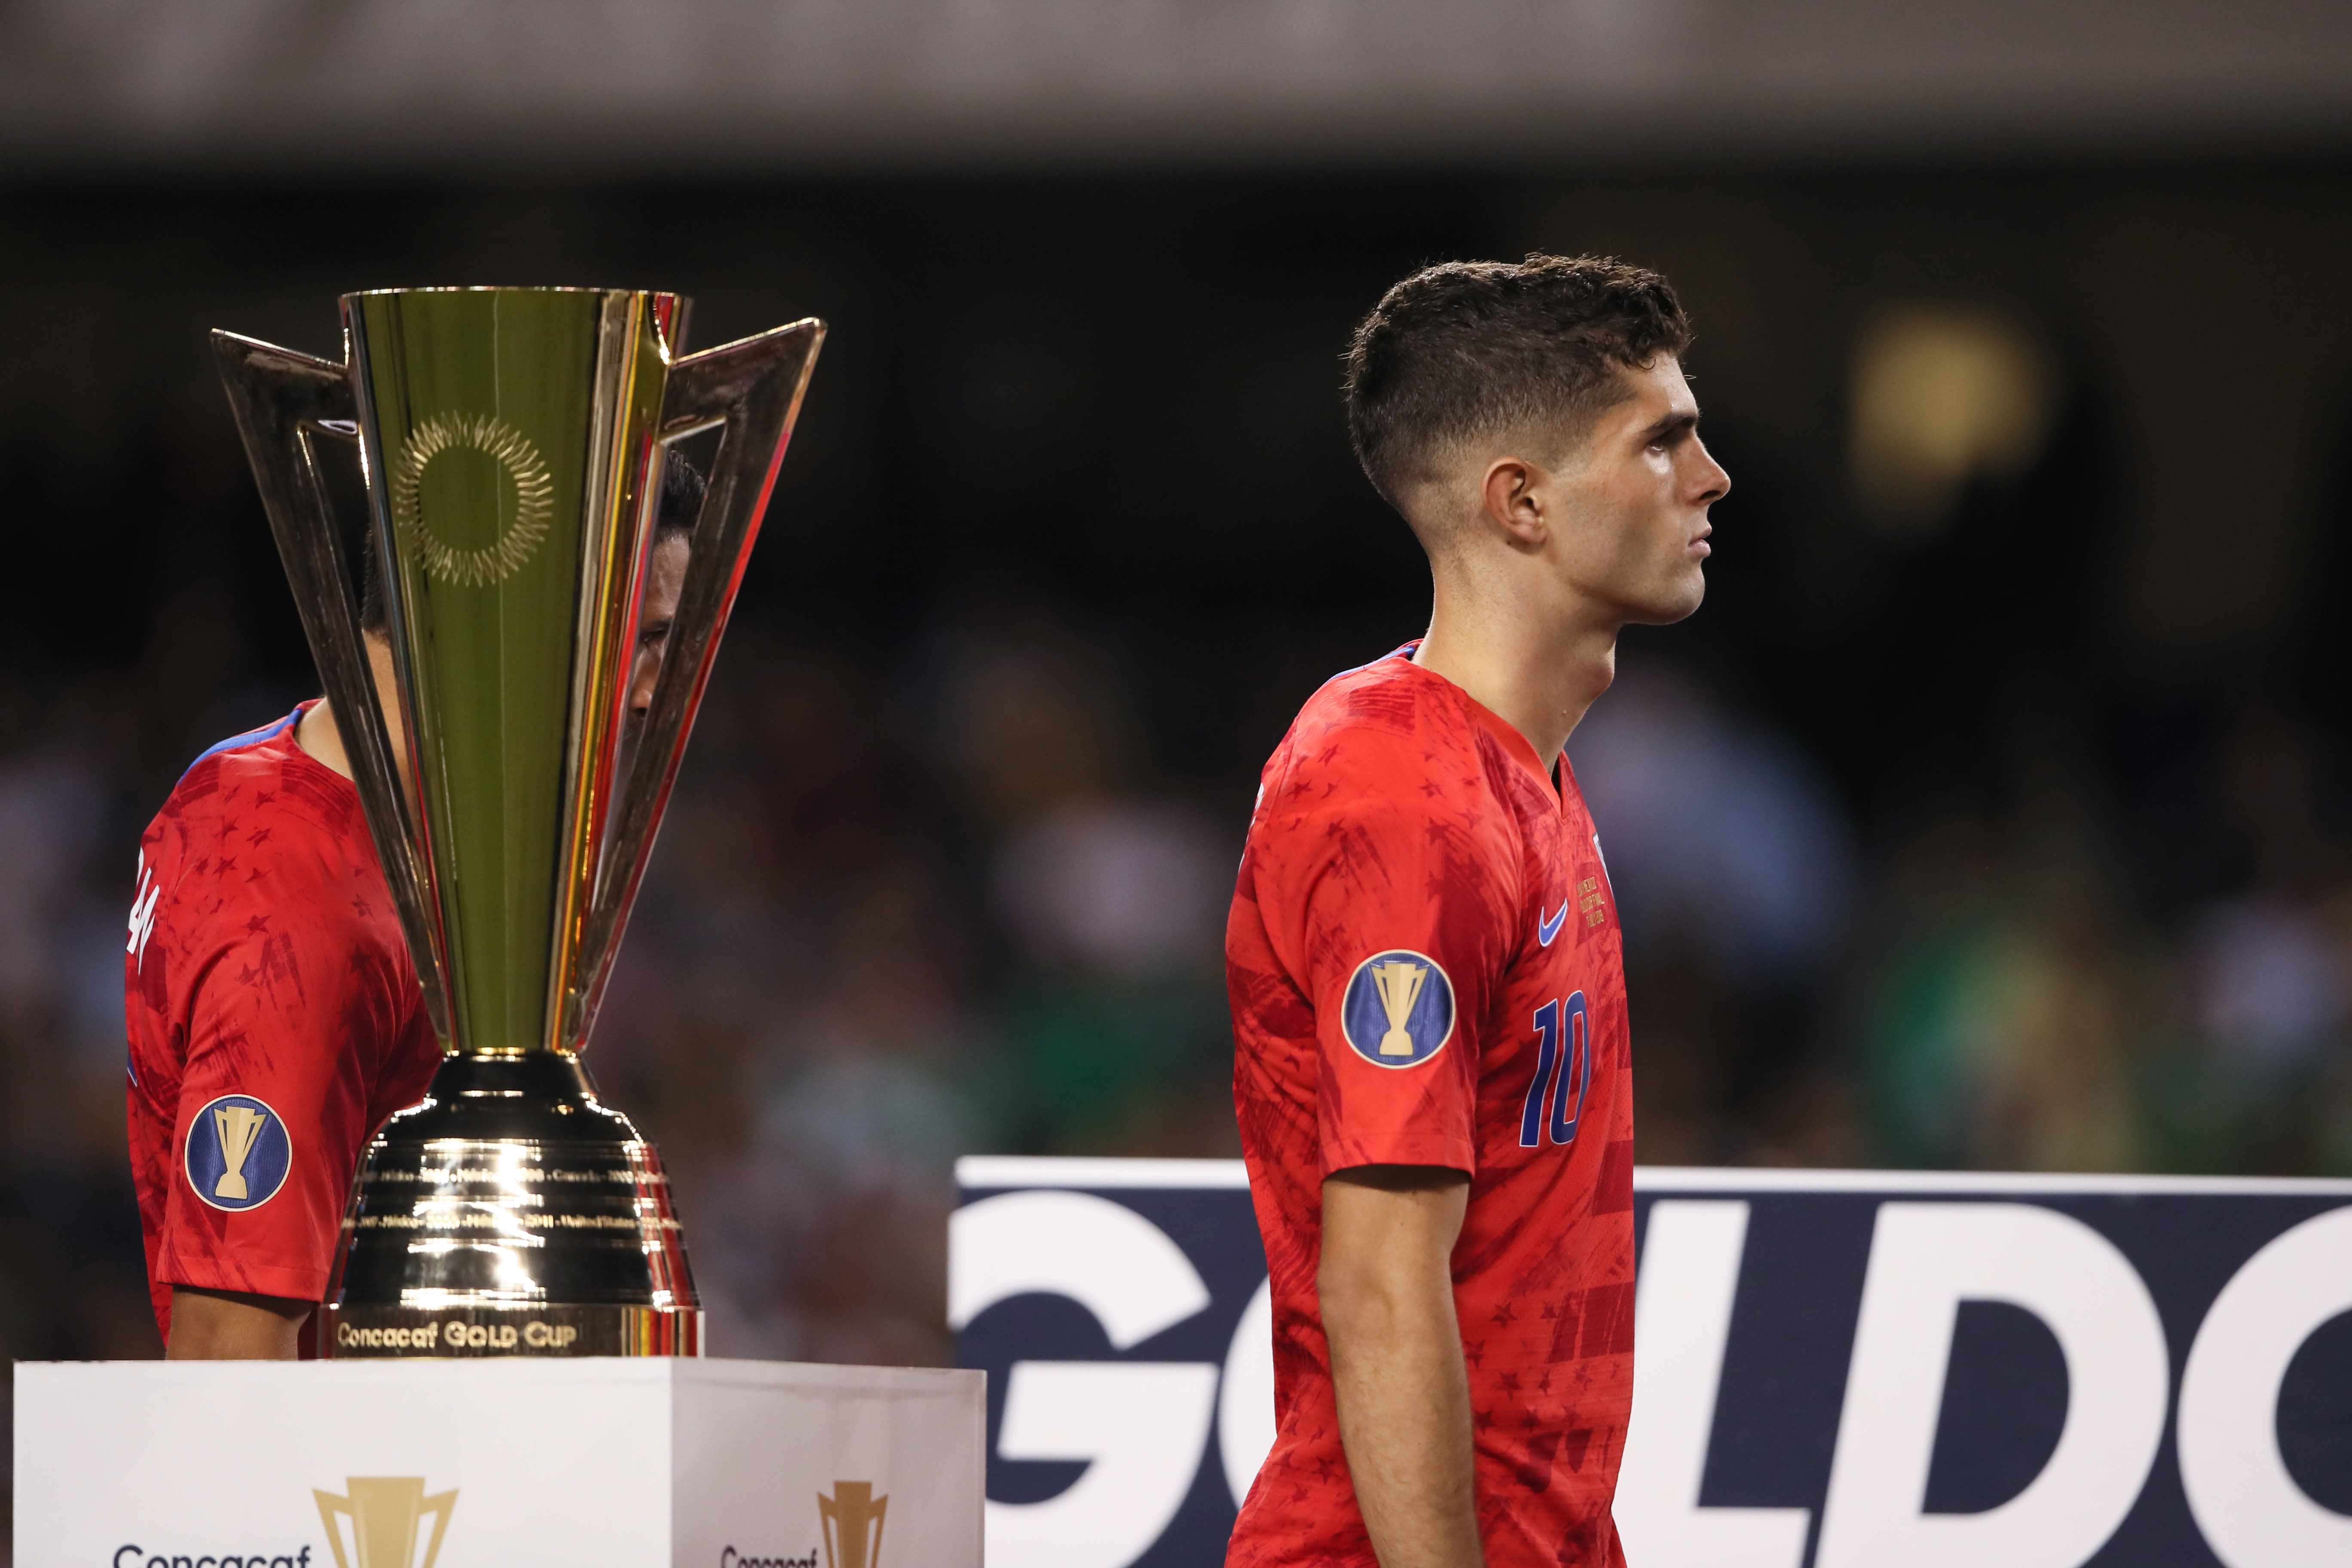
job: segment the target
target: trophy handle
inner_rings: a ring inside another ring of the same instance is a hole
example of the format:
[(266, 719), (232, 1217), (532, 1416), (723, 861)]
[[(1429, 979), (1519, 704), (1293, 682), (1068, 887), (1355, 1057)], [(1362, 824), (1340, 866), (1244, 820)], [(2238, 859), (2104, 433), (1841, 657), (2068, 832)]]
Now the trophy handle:
[[(825, 324), (813, 318), (679, 359), (668, 372), (657, 437), (662, 446), (719, 426), (722, 433), (690, 543), (689, 558), (667, 649), (660, 664), (642, 737), (619, 795), (617, 821), (601, 859), (562, 1037), (567, 1048), (578, 1049), (589, 1034), (698, 708), (823, 339)], [(658, 468), (647, 482), (659, 487)]]
[(429, 1513), (435, 1517), (434, 1530), (424, 1552), (420, 1568), (434, 1568), (458, 1495), (457, 1489), (443, 1493), (423, 1498), (418, 1509), (419, 1514)]
[(311, 442), (320, 434), (355, 439), (356, 401), (346, 367), (216, 329), (211, 339), (228, 397), (353, 774), (377, 853), (412, 955), (431, 1023), (444, 1043), (451, 1038), (446, 997), (422, 889), (425, 884), (409, 805), (392, 758), (389, 738), (348, 584), (350, 579)]

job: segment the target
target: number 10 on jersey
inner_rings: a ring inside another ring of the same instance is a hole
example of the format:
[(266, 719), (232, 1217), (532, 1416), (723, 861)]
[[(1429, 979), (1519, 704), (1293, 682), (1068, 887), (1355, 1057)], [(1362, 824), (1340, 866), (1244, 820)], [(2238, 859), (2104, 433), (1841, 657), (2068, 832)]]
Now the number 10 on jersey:
[[(1585, 994), (1579, 990), (1563, 1002), (1554, 998), (1537, 1010), (1533, 1020), (1538, 1037), (1538, 1053), (1533, 1078), (1526, 1095), (1519, 1142), (1522, 1147), (1538, 1148), (1547, 1131), (1552, 1145), (1567, 1145), (1574, 1140), (1592, 1072), (1591, 1026)], [(1550, 1110), (1546, 1118), (1547, 1097)]]

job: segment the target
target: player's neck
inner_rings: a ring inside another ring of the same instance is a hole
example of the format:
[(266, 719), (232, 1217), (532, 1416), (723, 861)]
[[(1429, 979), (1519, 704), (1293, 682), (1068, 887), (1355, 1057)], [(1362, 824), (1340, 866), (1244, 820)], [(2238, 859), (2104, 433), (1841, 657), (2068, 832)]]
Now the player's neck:
[[(330, 700), (322, 699), (308, 710), (295, 728), (295, 741), (300, 751), (348, 781), (353, 778), (352, 768)], [(371, 634), (364, 640), (388, 728), (388, 739), (404, 785), (407, 780), (404, 738), (396, 696), (390, 647), (383, 638)]]
[(1441, 578), (1437, 584), (1429, 629), (1414, 662), (1444, 677), (1520, 731), (1549, 768), (1588, 709), (1613, 679), (1618, 622), (1596, 616), (1560, 616), (1556, 608), (1524, 604), (1508, 595), (1466, 592)]
[(298, 747), (315, 761), (347, 780), (352, 779), (352, 772), (333, 716), (330, 700), (321, 699), (306, 711), (296, 726), (294, 737)]

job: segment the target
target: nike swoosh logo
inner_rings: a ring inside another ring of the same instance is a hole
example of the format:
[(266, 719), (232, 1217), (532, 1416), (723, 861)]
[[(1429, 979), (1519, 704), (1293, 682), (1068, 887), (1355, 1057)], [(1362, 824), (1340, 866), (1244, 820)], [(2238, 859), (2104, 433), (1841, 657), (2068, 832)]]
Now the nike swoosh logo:
[(1558, 935), (1568, 911), (1570, 900), (1564, 900), (1559, 910), (1548, 919), (1542, 917), (1539, 910), (1538, 941), (1540, 946), (1549, 947)]

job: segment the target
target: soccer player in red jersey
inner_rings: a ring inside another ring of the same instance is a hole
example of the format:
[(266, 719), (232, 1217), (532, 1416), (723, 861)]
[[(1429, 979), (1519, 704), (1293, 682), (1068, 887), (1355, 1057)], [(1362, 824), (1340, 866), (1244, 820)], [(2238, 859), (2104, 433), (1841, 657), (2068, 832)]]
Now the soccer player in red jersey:
[[(292, 1359), (328, 1281), (345, 1202), (365, 1142), (390, 1114), (421, 1100), (442, 1058), (328, 703), (316, 699), (267, 727), (215, 745), (188, 769), (143, 837), (125, 958), (129, 1142), (156, 1319), (173, 1359)], [(633, 720), (645, 712), (677, 604), (702, 481), (689, 465), (673, 457), (667, 470), (629, 697)], [(372, 585), (361, 619), (395, 757), (406, 763), (381, 593)]]
[(1611, 678), (1621, 627), (1681, 620), (1701, 603), (1711, 507), (1729, 483), (1696, 436), (1698, 411), (1680, 365), (1690, 326), (1664, 279), (1612, 260), (1531, 256), (1524, 262), (1435, 266), (1394, 286), (1357, 331), (1348, 365), (1349, 433), (1370, 480), (1412, 528), (1431, 561), (1434, 605), (1424, 638), (1329, 681), (1310, 700), (1265, 767), (1226, 934), (1238, 1117), (1273, 1285), (1277, 1436), (1235, 1523), (1228, 1564), (1458, 1568), (1623, 1563), (1610, 1510), (1630, 1412), (1633, 1354), (1633, 1101), (1619, 922), (1597, 835), (1562, 749)]

